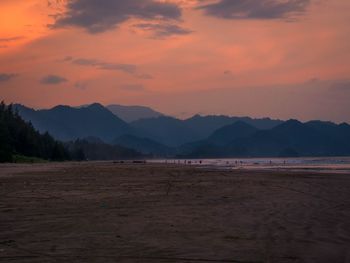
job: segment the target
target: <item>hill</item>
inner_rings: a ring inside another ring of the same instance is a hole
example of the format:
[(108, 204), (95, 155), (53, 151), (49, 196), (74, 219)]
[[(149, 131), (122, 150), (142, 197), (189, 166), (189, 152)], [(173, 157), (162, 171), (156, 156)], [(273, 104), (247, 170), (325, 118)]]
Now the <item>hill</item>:
[(175, 149), (164, 145), (153, 140), (146, 138), (142, 138), (131, 135), (122, 135), (114, 140), (113, 142), (114, 144), (123, 146), (128, 148), (133, 149), (144, 154), (160, 157), (172, 156), (174, 153)]
[(75, 140), (79, 138), (92, 137), (96, 137), (106, 142), (110, 142), (118, 136), (129, 133), (133, 133), (132, 128), (125, 122), (116, 116), (100, 104), (96, 103), (85, 107), (77, 108), (62, 105), (46, 110), (37, 110), (31, 109), (22, 105), (14, 105), (23, 119), (32, 123), (34, 127), (42, 133), (47, 131), (57, 139), (65, 141)]
[(142, 119), (131, 123), (132, 127), (141, 131), (146, 135), (145, 137), (156, 141), (167, 146), (174, 147), (178, 146), (182, 144), (197, 140), (198, 138), (197, 134), (194, 132), (182, 121), (172, 117), (160, 116), (162, 117), (147, 119)]
[(227, 144), (234, 140), (241, 138), (248, 137), (254, 134), (258, 129), (242, 121), (238, 121), (234, 123), (223, 127), (215, 131), (212, 135), (208, 137), (207, 141), (212, 144), (216, 145), (220, 145), (222, 146)]

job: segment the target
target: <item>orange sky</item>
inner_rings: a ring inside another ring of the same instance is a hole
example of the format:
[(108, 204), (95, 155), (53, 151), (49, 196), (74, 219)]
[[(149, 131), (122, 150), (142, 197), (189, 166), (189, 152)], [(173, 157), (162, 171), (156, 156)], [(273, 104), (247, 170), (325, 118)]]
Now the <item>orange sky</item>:
[(234, 0), (238, 5), (232, 5), (226, 0), (161, 0), (86, 0), (85, 4), (81, 4), (82, 0), (1, 0), (0, 5), (0, 95), (7, 102), (17, 102), (40, 108), (53, 106), (57, 104), (79, 105), (93, 102), (142, 105), (150, 106), (160, 111), (182, 117), (186, 117), (197, 113), (208, 114), (248, 115), (253, 117), (296, 118), (303, 120), (316, 119), (350, 122), (350, 10), (350, 2), (346, 0), (287, 0), (288, 5), (275, 0), (276, 5), (264, 10), (257, 0)]

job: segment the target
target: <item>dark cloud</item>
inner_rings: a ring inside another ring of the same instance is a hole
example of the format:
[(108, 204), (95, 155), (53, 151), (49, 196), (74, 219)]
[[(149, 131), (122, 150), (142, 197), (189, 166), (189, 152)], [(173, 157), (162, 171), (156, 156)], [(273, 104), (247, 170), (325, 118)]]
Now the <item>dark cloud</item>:
[(291, 19), (297, 15), (302, 14), (306, 9), (310, 3), (311, 0), (221, 0), (217, 2), (205, 5), (204, 5), (197, 8), (204, 10), (206, 14), (212, 16), (227, 19), (281, 19), (279, 18), (287, 19)]
[(14, 78), (17, 77), (17, 74), (9, 73), (11, 74), (7, 73), (0, 73), (0, 83), (3, 82), (9, 81)]
[(98, 62), (98, 61), (94, 59), (78, 58), (79, 59), (75, 59), (71, 62), (74, 64), (84, 66), (95, 66), (103, 62)]
[(135, 27), (142, 30), (151, 32), (155, 38), (164, 38), (175, 35), (184, 35), (192, 33), (192, 31), (181, 27), (175, 24), (171, 23), (156, 23), (158, 24), (152, 23), (140, 23), (133, 26)]
[(125, 72), (130, 74), (134, 74), (137, 70), (137, 66), (132, 64), (113, 63), (109, 63), (101, 61), (94, 59), (79, 58), (77, 59), (71, 59), (72, 63), (76, 65), (85, 66), (90, 66), (95, 67), (102, 70), (113, 70)]
[(100, 33), (114, 28), (126, 21), (132, 18), (138, 18), (146, 20), (160, 20), (164, 21), (171, 20), (175, 20), (179, 21), (182, 15), (181, 10), (176, 4), (156, 1), (154, 0), (68, 0), (66, 7), (66, 11), (56, 16), (55, 24), (49, 26), (52, 28), (60, 28), (70, 26), (82, 27), (91, 33)]
[(63, 77), (56, 75), (49, 75), (42, 78), (40, 82), (43, 84), (51, 85), (55, 85), (63, 83), (69, 81)]
[(99, 68), (103, 70), (114, 70), (121, 71), (132, 74), (136, 72), (136, 65), (128, 64), (117, 64), (109, 63), (106, 63), (99, 65)]

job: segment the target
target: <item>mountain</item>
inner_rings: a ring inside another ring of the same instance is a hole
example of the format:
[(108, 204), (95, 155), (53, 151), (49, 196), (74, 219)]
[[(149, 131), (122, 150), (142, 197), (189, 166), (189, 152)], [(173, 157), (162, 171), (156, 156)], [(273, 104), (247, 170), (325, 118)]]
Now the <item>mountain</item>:
[(158, 142), (167, 146), (174, 147), (178, 146), (182, 144), (197, 140), (199, 136), (194, 132), (182, 121), (172, 117), (161, 116), (156, 118), (144, 119), (138, 120), (131, 123), (132, 127), (139, 130), (139, 131), (143, 131), (147, 138), (154, 140)]
[(348, 140), (350, 143), (350, 125), (343, 123), (338, 125), (334, 123), (330, 122), (315, 121), (311, 121), (306, 123), (306, 125), (321, 133), (326, 136), (335, 137), (342, 140)]
[(226, 145), (226, 144), (231, 142), (236, 139), (247, 137), (248, 137), (254, 134), (258, 129), (242, 121), (238, 121), (230, 125), (225, 126), (215, 131), (212, 135), (208, 137), (207, 141), (212, 144), (217, 145)]
[(151, 118), (156, 118), (164, 115), (148, 107), (140, 106), (126, 106), (114, 104), (107, 106), (105, 107), (118, 117), (126, 122), (132, 122), (140, 119)]
[(277, 120), (273, 120), (269, 118), (255, 119), (248, 117), (232, 117), (221, 115), (214, 115), (204, 116), (196, 115), (184, 121), (188, 128), (197, 134), (198, 139), (202, 139), (206, 138), (216, 130), (223, 127), (234, 123), (238, 121), (242, 121), (258, 129), (270, 129), (284, 122), (283, 121)]
[(172, 148), (159, 143), (153, 140), (146, 138), (142, 138), (131, 135), (122, 135), (114, 140), (112, 144), (120, 145), (128, 148), (133, 149), (144, 154), (150, 154), (154, 156), (170, 156), (174, 154), (175, 149)]
[(321, 156), (350, 155), (350, 127), (347, 123), (338, 124), (320, 121), (311, 121), (304, 123), (295, 120), (283, 121), (266, 118), (262, 119), (254, 119), (247, 117), (207, 116), (196, 115), (186, 120), (181, 120), (166, 116), (160, 116), (153, 118), (140, 119), (127, 123), (119, 118), (101, 104), (97, 103), (77, 108), (66, 106), (59, 106), (46, 110), (34, 110), (21, 105), (15, 106), (20, 116), (25, 120), (31, 122), (34, 127), (42, 133), (49, 132), (56, 139), (64, 141), (70, 141), (78, 139), (83, 139), (94, 147), (85, 145), (85, 149), (95, 148), (101, 158), (105, 158), (102, 153), (103, 149), (110, 152), (110, 156), (119, 156), (112, 150), (107, 148), (104, 144), (112, 144), (133, 149), (142, 153), (159, 157), (164, 156), (180, 155), (186, 157), (248, 157), (271, 156)]
[[(289, 120), (269, 130), (258, 130), (254, 132), (249, 136), (237, 138), (228, 143), (222, 145), (221, 147), (212, 143), (201, 144), (192, 151), (188, 156), (193, 157), (252, 157), (305, 156), (325, 156), (350, 155), (350, 145), (349, 140), (350, 132), (349, 125), (345, 124), (337, 125), (332, 123), (320, 122), (302, 123), (296, 120)], [(219, 134), (224, 134), (223, 138), (231, 132), (226, 133), (221, 130), (217, 130), (212, 136)], [(233, 135), (240, 132), (234, 131), (234, 126), (231, 131)], [(210, 142), (209, 138), (205, 142)]]
[(181, 120), (171, 117), (162, 116), (157, 118), (151, 118), (138, 120), (130, 123), (135, 128), (153, 136), (146, 135), (145, 137), (155, 140), (163, 144), (173, 147), (177, 147), (183, 144), (206, 139), (209, 136), (216, 130), (223, 127), (234, 123), (238, 121), (243, 121), (258, 129), (266, 129), (274, 127), (281, 123), (283, 121), (267, 119), (253, 119), (246, 117), (211, 116), (204, 116), (196, 115), (191, 118), (185, 120)]
[(28, 108), (22, 105), (14, 105), (23, 119), (32, 123), (34, 127), (42, 133), (47, 131), (57, 139), (64, 141), (74, 140), (79, 138), (96, 137), (108, 143), (118, 136), (125, 134), (134, 132), (132, 128), (125, 122), (116, 116), (100, 104), (96, 103), (85, 107), (75, 108), (68, 106), (57, 106), (51, 109), (45, 110), (36, 110)]
[(182, 145), (178, 148), (178, 152), (182, 154), (194, 154), (192, 155), (200, 154), (202, 158), (207, 155), (212, 156), (210, 157), (217, 155), (218, 157), (222, 155), (222, 148), (236, 139), (248, 137), (254, 134), (258, 129), (242, 121), (237, 121), (232, 124), (227, 125), (214, 131), (208, 138), (201, 140), (189, 143)]

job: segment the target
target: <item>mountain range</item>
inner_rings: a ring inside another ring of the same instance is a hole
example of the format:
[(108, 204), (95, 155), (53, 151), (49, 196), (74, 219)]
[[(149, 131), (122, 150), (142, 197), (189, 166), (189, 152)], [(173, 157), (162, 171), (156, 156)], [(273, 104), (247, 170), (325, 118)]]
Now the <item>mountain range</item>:
[[(186, 157), (199, 158), (224, 157), (268, 157), (272, 156), (285, 157), (310, 156), (341, 156), (350, 154), (350, 126), (344, 123), (339, 125), (327, 122), (314, 121), (303, 123), (296, 120), (289, 120), (269, 130), (254, 130), (255, 128), (247, 124), (243, 125), (237, 122), (216, 132), (206, 140), (194, 144), (190, 152), (187, 150)], [(230, 137), (229, 129), (232, 135)]]
[[(34, 127), (42, 133), (48, 132), (58, 139), (64, 141), (69, 141), (80, 139), (94, 138), (108, 144), (126, 147), (148, 155), (160, 157), (168, 157), (175, 156), (187, 158), (222, 157), (286, 156), (321, 156), (350, 155), (350, 127), (347, 123), (337, 124), (331, 122), (313, 121), (303, 123), (296, 120), (281, 121), (268, 118), (256, 119), (245, 117), (214, 116), (204, 116), (196, 115), (188, 119), (182, 120), (159, 113), (147, 107), (110, 105), (105, 107), (97, 103), (77, 108), (67, 106), (59, 106), (46, 110), (36, 110), (20, 105), (15, 106), (22, 118), (31, 122)], [(123, 119), (117, 115), (122, 115)]]

